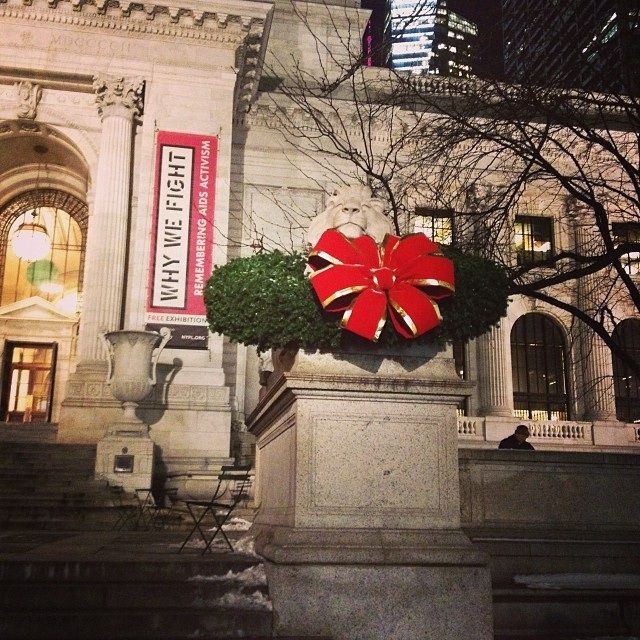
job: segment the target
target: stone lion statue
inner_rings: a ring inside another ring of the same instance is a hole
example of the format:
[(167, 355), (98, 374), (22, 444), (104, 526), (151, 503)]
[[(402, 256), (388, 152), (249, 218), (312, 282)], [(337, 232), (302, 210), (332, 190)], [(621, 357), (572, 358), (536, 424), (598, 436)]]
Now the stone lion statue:
[(358, 185), (337, 188), (329, 199), (325, 210), (311, 220), (307, 233), (307, 240), (313, 247), (325, 230), (335, 228), (349, 238), (354, 238), (364, 235), (372, 236), (379, 244), (383, 240), (386, 234), (393, 232), (391, 221), (384, 215), (385, 205), (384, 201), (373, 196), (370, 187)]

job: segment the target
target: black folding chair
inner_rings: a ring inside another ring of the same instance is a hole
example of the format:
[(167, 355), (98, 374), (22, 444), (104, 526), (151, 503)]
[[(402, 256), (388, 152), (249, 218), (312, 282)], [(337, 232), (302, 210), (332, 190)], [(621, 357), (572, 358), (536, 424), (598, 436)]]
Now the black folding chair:
[(113, 530), (121, 530), (126, 528), (135, 529), (138, 523), (138, 508), (134, 505), (125, 501), (126, 493), (122, 486), (112, 485), (108, 485), (108, 489), (112, 505), (117, 516), (113, 526)]
[[(193, 521), (193, 526), (178, 551), (181, 552), (194, 535), (198, 533), (205, 544), (202, 555), (211, 550), (212, 543), (218, 534), (222, 536), (231, 551), (235, 551), (223, 528), (240, 502), (248, 496), (247, 491), (250, 484), (250, 466), (237, 467), (229, 466), (223, 466), (217, 484), (210, 501), (186, 500), (185, 504), (188, 512)], [(207, 523), (212, 524), (211, 528), (207, 529)]]
[(149, 530), (151, 528), (155, 530), (163, 529), (171, 525), (171, 521), (174, 504), (178, 502), (176, 494), (177, 488), (164, 489), (162, 493), (154, 494), (153, 490), (149, 488), (135, 489), (135, 493), (138, 503), (139, 510), (138, 521), (138, 527), (142, 524), (145, 530)]

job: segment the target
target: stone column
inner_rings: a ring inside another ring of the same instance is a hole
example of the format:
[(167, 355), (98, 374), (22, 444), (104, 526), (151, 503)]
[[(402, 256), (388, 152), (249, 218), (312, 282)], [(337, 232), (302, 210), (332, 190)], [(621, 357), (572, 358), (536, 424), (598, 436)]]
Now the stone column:
[[(611, 353), (601, 338), (585, 326), (581, 324), (580, 343), (583, 381), (582, 390), (585, 419), (608, 422), (616, 420), (615, 399)], [(578, 279), (577, 290), (577, 298), (579, 307), (590, 315), (595, 315), (598, 310), (601, 275), (597, 274)], [(588, 254), (595, 246), (600, 246), (589, 221), (579, 215), (575, 215), (575, 243), (577, 253)]]
[(100, 331), (121, 329), (126, 264), (133, 135), (134, 122), (141, 110), (143, 81), (137, 78), (133, 79), (100, 75), (94, 79), (94, 89), (103, 126), (101, 136), (98, 166), (94, 188), (94, 204), (90, 219), (86, 248), (87, 259), (83, 287), (83, 301), (79, 336), (78, 357), (80, 362), (102, 360), (102, 348), (97, 338)]
[(480, 414), (488, 416), (513, 417), (513, 384), (511, 374), (511, 361), (510, 344), (504, 319), (498, 325), (493, 327), (477, 340), (478, 376), (480, 403)]

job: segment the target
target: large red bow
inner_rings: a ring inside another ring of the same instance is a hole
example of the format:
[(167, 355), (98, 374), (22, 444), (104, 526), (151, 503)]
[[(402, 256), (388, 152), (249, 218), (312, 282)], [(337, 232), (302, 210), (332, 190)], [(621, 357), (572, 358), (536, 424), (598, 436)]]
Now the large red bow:
[(389, 234), (380, 247), (369, 235), (350, 240), (334, 228), (324, 232), (311, 252), (308, 261), (311, 268), (310, 281), (324, 309), (331, 311), (344, 311), (341, 323), (344, 329), (376, 342), (386, 321), (387, 309), (397, 332), (405, 338), (416, 337), (437, 326), (442, 319), (435, 300), (452, 295), (454, 288), (454, 271), (452, 261), (439, 254), (439, 246), (420, 232), (400, 238)]

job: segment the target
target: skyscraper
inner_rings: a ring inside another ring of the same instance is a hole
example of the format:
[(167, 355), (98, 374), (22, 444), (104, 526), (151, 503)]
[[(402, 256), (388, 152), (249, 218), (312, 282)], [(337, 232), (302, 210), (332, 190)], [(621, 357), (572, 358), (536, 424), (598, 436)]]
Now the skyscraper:
[(448, 9), (446, 0), (388, 0), (385, 28), (385, 39), (387, 43), (387, 64), (397, 70), (461, 77), (470, 76), (473, 46), (477, 33), (477, 25), (458, 14)]
[(636, 0), (565, 0), (561, 2), (544, 0), (503, 0), (503, 18), (505, 71), (507, 79), (512, 82), (581, 88), (589, 90), (622, 92), (636, 95), (640, 94), (640, 3)]

